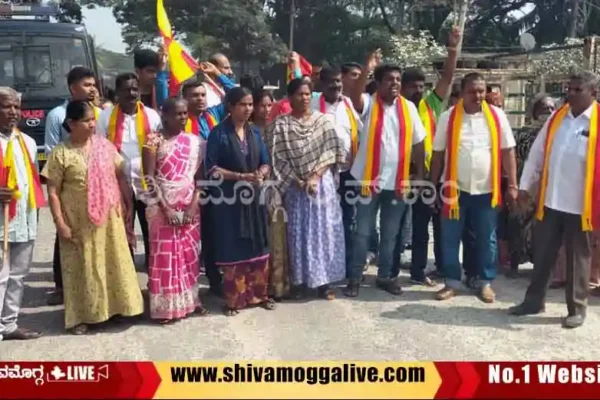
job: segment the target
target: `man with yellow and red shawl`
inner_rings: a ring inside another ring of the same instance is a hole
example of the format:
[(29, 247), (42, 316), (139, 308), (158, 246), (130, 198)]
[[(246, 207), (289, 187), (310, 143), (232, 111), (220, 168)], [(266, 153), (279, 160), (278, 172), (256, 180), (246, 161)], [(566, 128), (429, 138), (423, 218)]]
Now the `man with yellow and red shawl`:
[[(380, 210), (380, 227), (379, 266), (376, 284), (378, 288), (394, 295), (402, 294), (402, 290), (398, 282), (392, 275), (394, 249), (399, 227), (408, 210), (406, 198), (410, 189), (410, 166), (412, 160), (416, 166), (415, 177), (416, 181), (422, 179), (425, 162), (424, 140), (426, 136), (425, 130), (420, 120), (417, 108), (413, 103), (400, 95), (401, 70), (398, 66), (386, 64), (378, 66), (381, 56), (379, 52), (375, 52), (369, 57), (351, 98), (356, 110), (361, 116), (364, 126), (358, 151), (350, 173), (360, 186), (361, 197), (356, 206), (356, 228), (352, 240), (352, 254), (348, 277), (348, 285), (344, 293), (348, 297), (357, 297), (369, 243), (375, 223), (375, 217)], [(371, 97), (363, 97), (369, 73), (373, 70), (378, 85), (377, 92)]]
[(484, 77), (477, 73), (470, 73), (464, 77), (461, 84), (462, 98), (455, 106), (440, 116), (434, 141), (431, 169), (432, 183), (442, 182), (442, 190), (440, 198), (442, 202), (442, 215), (441, 228), (443, 269), (446, 279), (446, 286), (435, 295), (438, 300), (447, 300), (455, 296), (460, 288), (462, 275), (459, 253), (461, 235), (465, 227), (472, 230), (475, 236), (475, 258), (479, 271), (479, 283), (478, 294), (482, 301), (489, 303), (495, 302), (495, 294), (490, 285), (496, 275), (497, 249), (496, 233), (498, 208), (502, 206), (500, 182), (502, 169), (507, 173), (509, 183), (506, 198), (509, 205), (513, 206), (518, 194), (516, 174), (515, 141), (506, 114), (500, 109), (485, 102), (486, 86)]
[(28, 275), (32, 260), (35, 240), (37, 235), (37, 210), (46, 205), (39, 177), (37, 163), (37, 148), (35, 140), (19, 131), (17, 127), (21, 114), (20, 103), (20, 95), (9, 87), (0, 87), (0, 201), (8, 210), (9, 221), (5, 220), (4, 215), (0, 216), (0, 229), (4, 229), (4, 224), (8, 224), (8, 254), (3, 253), (0, 262), (0, 340), (26, 340), (39, 338), (42, 334), (18, 326), (17, 322), (25, 288), (24, 279)]
[[(142, 150), (149, 134), (160, 130), (162, 126), (161, 118), (155, 110), (144, 105), (140, 98), (140, 88), (138, 75), (131, 73), (125, 73), (117, 76), (115, 80), (115, 88), (119, 102), (115, 106), (103, 111), (99, 116), (96, 126), (96, 133), (108, 138), (115, 146), (125, 161), (125, 173), (132, 190), (130, 194), (122, 194), (133, 196), (135, 212), (139, 220), (143, 238), (146, 257), (146, 267), (148, 263), (148, 258), (150, 253), (148, 224), (145, 211), (146, 206), (143, 200), (143, 195), (147, 189), (141, 158)], [(135, 217), (132, 215), (128, 223), (130, 242), (135, 242), (133, 231)], [(133, 258), (134, 243), (130, 243)]]
[[(454, 28), (449, 35), (447, 46), (448, 54), (441, 77), (435, 85), (434, 89), (428, 92), (425, 91), (425, 83), (426, 79), (424, 71), (419, 68), (407, 68), (402, 75), (401, 92), (402, 96), (411, 101), (418, 107), (419, 114), (427, 135), (425, 142), (425, 174), (429, 173), (433, 141), (439, 116), (446, 108), (445, 100), (450, 91), (457, 63), (458, 55), (457, 47), (460, 40), (460, 30)], [(394, 257), (394, 263), (393, 276), (399, 276), (401, 257), (406, 243), (412, 243), (411, 282), (415, 284), (432, 287), (436, 285), (434, 281), (425, 275), (425, 270), (428, 262), (429, 222), (433, 221), (434, 245), (434, 253), (438, 276), (443, 276), (442, 269), (440, 216), (419, 196), (414, 203), (405, 224), (412, 224), (412, 229), (402, 229), (398, 236)], [(405, 231), (412, 233), (412, 237), (402, 237), (407, 235)]]
[[(561, 244), (565, 244), (567, 273), (566, 298), (568, 315), (563, 321), (564, 328), (577, 328), (584, 323), (586, 316), (592, 253), (592, 231), (600, 226), (600, 150), (598, 146), (598, 134), (600, 106), (597, 101), (599, 77), (591, 72), (583, 72), (570, 76), (567, 89), (567, 103), (554, 112), (537, 136), (524, 167), (520, 187), (520, 200), (526, 201), (531, 196), (537, 196), (538, 202), (536, 215), (539, 222), (534, 229), (534, 273), (523, 303), (511, 308), (509, 312), (514, 315), (529, 315), (544, 312), (548, 284)], [(538, 187), (539, 193), (532, 192)]]

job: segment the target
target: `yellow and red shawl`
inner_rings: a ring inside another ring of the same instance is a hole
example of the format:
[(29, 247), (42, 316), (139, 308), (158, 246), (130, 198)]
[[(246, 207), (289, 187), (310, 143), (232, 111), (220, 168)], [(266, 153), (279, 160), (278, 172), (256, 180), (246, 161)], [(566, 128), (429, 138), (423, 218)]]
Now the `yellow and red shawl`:
[[(108, 132), (108, 140), (113, 143), (119, 152), (121, 151), (123, 138), (124, 114), (117, 104), (113, 109), (109, 119)], [(142, 103), (138, 101), (136, 108), (136, 131), (140, 153), (142, 154), (146, 139), (151, 132), (148, 116)], [(147, 187), (144, 177), (143, 167), (141, 167), (142, 188), (146, 191)]]
[(423, 124), (427, 134), (425, 141), (426, 164), (427, 169), (429, 169), (432, 152), (432, 145), (436, 130), (436, 119), (433, 110), (423, 98), (419, 103), (418, 108), (420, 119)]
[[(447, 157), (444, 194), (446, 199), (442, 209), (443, 216), (452, 219), (459, 219), (458, 185), (457, 181), (458, 171), (458, 153), (464, 110), (463, 100), (460, 100), (451, 112), (449, 119), (447, 133)], [(482, 111), (486, 119), (490, 133), (491, 145), (492, 171), (491, 169), (492, 198), (491, 203), (492, 207), (498, 207), (501, 203), (501, 190), (500, 186), (501, 178), (501, 127), (497, 113), (485, 100), (482, 104)]]
[[(384, 114), (384, 105), (379, 97), (375, 95), (373, 101), (370, 118), (369, 127), (369, 132), (367, 144), (367, 157), (363, 177), (362, 196), (369, 196), (376, 187), (380, 168), (380, 156), (382, 144), (382, 138)], [(413, 130), (414, 126), (410, 114), (408, 100), (400, 96), (396, 102), (399, 124), (399, 136), (398, 159), (395, 189), (398, 195), (403, 195), (410, 187), (410, 167), (412, 151)]]
[[(600, 104), (594, 102), (592, 106), (592, 112), (590, 118), (589, 134), (588, 138), (586, 167), (583, 212), (581, 217), (583, 231), (592, 231), (600, 226), (600, 152), (598, 148), (598, 137)], [(555, 112), (548, 124), (548, 128), (544, 149), (544, 157), (540, 190), (538, 201), (536, 217), (541, 221), (544, 217), (544, 212), (545, 200), (549, 174), (549, 165), (552, 148), (555, 136), (561, 124), (565, 117), (569, 112), (570, 107), (566, 104)]]
[[(6, 151), (6, 156), (0, 147), (0, 185), (8, 188), (14, 191), (13, 199), (9, 204), (9, 219), (11, 220), (16, 216), (17, 202), (21, 197), (21, 193), (19, 190), (17, 178), (17, 168), (14, 156), (13, 140), (9, 140)], [(28, 195), (28, 206), (30, 210), (44, 207), (46, 203), (41, 183), (37, 169), (32, 160), (20, 130), (16, 132), (23, 157), (26, 157), (25, 164), (28, 186), (30, 189)]]
[[(197, 118), (193, 116), (189, 117), (186, 123), (185, 130), (188, 133), (192, 133), (200, 137), (200, 126), (199, 119), (200, 117)], [(206, 119), (209, 130), (209, 133), (217, 125), (217, 121), (214, 115), (207, 111), (204, 111), (204, 118)]]

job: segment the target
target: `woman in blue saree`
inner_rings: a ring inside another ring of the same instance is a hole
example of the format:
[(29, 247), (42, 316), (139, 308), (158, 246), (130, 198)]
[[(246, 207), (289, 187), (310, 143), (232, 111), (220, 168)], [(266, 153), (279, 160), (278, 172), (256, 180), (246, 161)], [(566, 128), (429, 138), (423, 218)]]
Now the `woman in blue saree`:
[(270, 172), (267, 151), (259, 131), (248, 123), (253, 110), (253, 100), (251, 92), (247, 89), (239, 87), (228, 92), (225, 101), (230, 115), (210, 133), (207, 145), (205, 168), (212, 182), (209, 186), (209, 198), (214, 226), (213, 237), (216, 264), (220, 267), (223, 273), (223, 289), (226, 301), (225, 315), (230, 316), (238, 314), (239, 310), (247, 306), (259, 304), (269, 310), (274, 309), (275, 303), (268, 298), (269, 255), (266, 207), (261, 202), (260, 192), (264, 179)]

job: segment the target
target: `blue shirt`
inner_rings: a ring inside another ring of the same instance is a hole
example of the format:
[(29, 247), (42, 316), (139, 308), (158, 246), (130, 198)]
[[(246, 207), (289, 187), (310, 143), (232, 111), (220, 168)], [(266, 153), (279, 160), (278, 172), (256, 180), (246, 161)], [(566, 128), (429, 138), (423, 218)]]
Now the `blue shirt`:
[[(46, 118), (45, 125), (45, 137), (44, 144), (46, 157), (48, 156), (56, 145), (61, 142), (70, 138), (70, 135), (62, 126), (66, 116), (66, 108), (69, 102), (69, 99), (62, 104), (56, 107), (49, 112)], [(98, 109), (98, 113), (102, 110)]]
[(156, 81), (155, 85), (155, 89), (156, 101), (158, 109), (158, 112), (164, 103), (164, 102), (169, 96), (169, 86), (168, 82), (169, 72), (170, 71), (167, 70), (158, 72)]
[[(199, 129), (200, 136), (204, 139), (208, 139), (211, 129), (210, 129), (207, 117), (207, 113), (211, 114), (214, 118), (217, 124), (224, 120), (228, 114), (225, 103), (220, 104), (212, 107), (210, 107), (203, 113), (198, 117)], [(220, 83), (226, 93), (230, 90), (237, 86), (235, 83), (223, 74), (222, 74), (217, 77), (218, 82)]]

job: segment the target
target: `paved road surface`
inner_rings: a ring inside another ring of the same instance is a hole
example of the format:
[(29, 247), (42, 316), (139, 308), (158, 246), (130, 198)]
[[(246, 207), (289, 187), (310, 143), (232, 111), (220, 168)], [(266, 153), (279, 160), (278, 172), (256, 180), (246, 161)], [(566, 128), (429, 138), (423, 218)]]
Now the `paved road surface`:
[[(220, 301), (208, 297), (205, 302), (214, 314), (206, 318), (194, 317), (171, 326), (158, 326), (145, 318), (133, 324), (109, 325), (91, 336), (75, 337), (64, 332), (62, 307), (47, 307), (45, 293), (52, 288), (51, 266), (54, 232), (49, 211), (44, 208), (40, 220), (40, 235), (37, 242), (32, 271), (27, 281), (25, 304), (20, 321), (23, 326), (39, 329), (46, 334), (42, 339), (29, 342), (0, 342), (0, 360), (194, 360), (211, 359), (316, 360), (321, 359), (352, 360), (461, 360), (600, 359), (598, 343), (600, 299), (593, 299), (585, 326), (573, 332), (560, 328), (560, 317), (566, 313), (563, 291), (551, 291), (546, 315), (519, 319), (505, 314), (505, 308), (522, 299), (528, 278), (510, 281), (500, 277), (496, 284), (498, 303), (487, 306), (469, 294), (444, 303), (434, 301), (432, 290), (408, 287), (402, 297), (394, 297), (369, 287), (363, 289), (358, 300), (343, 299), (341, 292), (335, 302), (316, 300), (283, 303), (277, 310), (270, 312), (259, 308), (246, 310), (236, 317), (228, 318), (220, 314)], [(371, 268), (366, 284), (372, 286), (375, 271)], [(146, 275), (140, 274), (140, 285), (145, 287)]]

